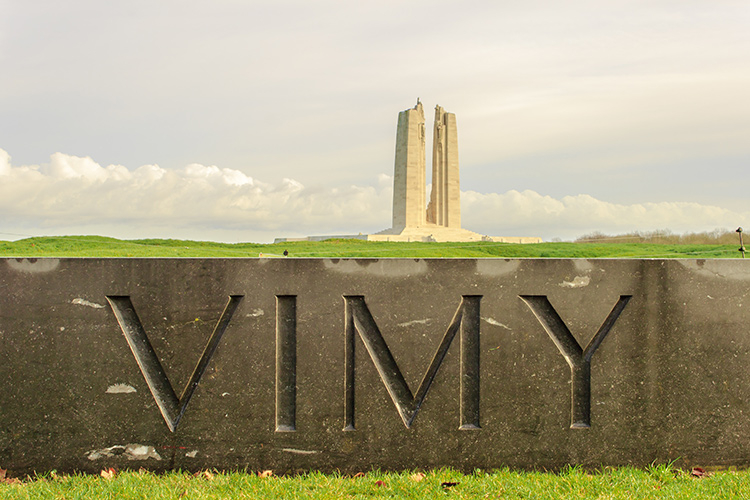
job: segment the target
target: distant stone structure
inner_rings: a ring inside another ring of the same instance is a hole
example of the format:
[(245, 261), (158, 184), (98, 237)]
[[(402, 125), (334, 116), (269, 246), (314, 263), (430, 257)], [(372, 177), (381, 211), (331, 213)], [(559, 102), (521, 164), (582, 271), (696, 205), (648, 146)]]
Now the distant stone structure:
[(425, 195), (426, 188), (425, 143), (425, 119), (422, 104), (418, 101), (415, 107), (399, 113), (394, 174), (393, 213), (392, 227), (394, 231), (431, 225), (460, 228), (460, 194), (456, 124), (455, 114), (445, 112), (442, 107), (436, 106), (435, 113), (432, 170), (432, 188), (429, 205), (426, 204)]
[(487, 241), (523, 243), (541, 243), (540, 237), (490, 237), (461, 228), (461, 214), (457, 127), (455, 114), (447, 112), (440, 105), (436, 106), (433, 133), (432, 172), (432, 185), (429, 203), (426, 202), (425, 119), (422, 104), (418, 99), (415, 107), (399, 112), (395, 154), (392, 228), (367, 236), (367, 240), (380, 241)]
[(461, 217), (457, 127), (455, 114), (446, 112), (441, 106), (436, 106), (433, 132), (432, 183), (429, 204), (426, 199), (426, 149), (425, 118), (422, 104), (418, 98), (415, 106), (399, 113), (397, 129), (394, 174), (392, 227), (374, 234), (323, 236), (312, 236), (301, 238), (276, 238), (274, 242), (295, 241), (320, 241), (332, 238), (353, 238), (374, 241), (488, 241), (514, 243), (540, 243), (541, 237), (490, 237), (461, 228)]
[(434, 122), (433, 143), (432, 186), (430, 202), (427, 208), (427, 222), (446, 227), (461, 228), (460, 201), (460, 191), (458, 157), (458, 146), (455, 113), (446, 113), (442, 107), (436, 105)]

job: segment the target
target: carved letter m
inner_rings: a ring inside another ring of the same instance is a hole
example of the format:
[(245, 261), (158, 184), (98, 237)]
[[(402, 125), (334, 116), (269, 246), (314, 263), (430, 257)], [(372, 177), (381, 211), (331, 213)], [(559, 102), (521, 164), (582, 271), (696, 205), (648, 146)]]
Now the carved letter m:
[(345, 430), (355, 430), (354, 410), (355, 402), (355, 331), (359, 335), (406, 427), (410, 428), (442, 363), (455, 336), (460, 331), (460, 429), (479, 429), (479, 354), (480, 296), (464, 295), (462, 300), (423, 378), (415, 395), (411, 391), (391, 353), (367, 305), (363, 296), (344, 296), (345, 306)]

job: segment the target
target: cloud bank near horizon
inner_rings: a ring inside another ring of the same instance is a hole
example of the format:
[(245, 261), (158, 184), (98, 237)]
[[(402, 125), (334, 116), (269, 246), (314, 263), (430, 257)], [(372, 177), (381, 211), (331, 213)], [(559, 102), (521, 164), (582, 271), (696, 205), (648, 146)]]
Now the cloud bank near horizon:
[[(237, 170), (193, 163), (177, 169), (166, 169), (150, 163), (131, 170), (121, 165), (100, 165), (91, 158), (54, 153), (47, 164), (14, 166), (8, 153), (0, 148), (0, 234), (1, 239), (9, 235), (78, 234), (99, 234), (123, 238), (155, 237), (226, 241), (271, 241), (274, 237), (368, 233), (389, 227), (391, 219), (392, 177), (382, 174), (370, 186), (307, 186), (287, 177), (277, 184), (265, 183)], [(570, 239), (596, 231), (611, 234), (640, 230), (670, 229), (675, 232), (696, 232), (741, 226), (750, 215), (715, 206), (688, 202), (660, 202), (629, 204), (609, 203), (585, 194), (568, 195), (559, 199), (529, 190), (511, 190), (504, 193), (482, 193), (467, 191), (462, 193), (462, 227), (484, 234), (503, 236), (540, 236), (546, 239)]]

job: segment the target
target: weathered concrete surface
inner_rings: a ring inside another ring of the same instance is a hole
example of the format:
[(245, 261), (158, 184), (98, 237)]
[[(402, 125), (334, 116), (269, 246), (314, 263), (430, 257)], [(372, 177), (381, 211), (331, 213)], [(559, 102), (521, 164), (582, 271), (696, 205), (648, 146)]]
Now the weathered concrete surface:
[[(350, 471), (445, 466), (467, 469), (504, 466), (557, 468), (566, 464), (613, 465), (675, 460), (681, 465), (750, 465), (750, 299), (750, 261), (731, 260), (277, 259), (0, 259), (0, 466), (17, 473), (55, 469), (97, 471), (104, 467), (271, 469), (281, 472), (311, 469)], [(167, 378), (146, 355), (139, 364), (133, 353), (145, 347), (147, 338)], [(191, 399), (179, 398), (198, 364)], [(586, 369), (590, 369), (589, 429), (586, 425)], [(150, 373), (159, 406), (143, 375)]]

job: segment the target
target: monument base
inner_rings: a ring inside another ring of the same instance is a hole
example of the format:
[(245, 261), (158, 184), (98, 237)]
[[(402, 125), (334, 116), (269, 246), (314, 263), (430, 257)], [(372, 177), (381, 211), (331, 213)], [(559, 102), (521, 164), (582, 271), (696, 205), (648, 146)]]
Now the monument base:
[(506, 237), (490, 236), (484, 235), (460, 228), (450, 228), (431, 224), (426, 226), (404, 228), (400, 229), (396, 228), (391, 228), (374, 234), (368, 235), (368, 241), (411, 241), (434, 242), (461, 242), (482, 241), (512, 243), (541, 243), (542, 239), (538, 237)]
[(323, 241), (329, 239), (358, 239), (370, 241), (415, 242), (465, 242), (480, 241), (523, 244), (542, 243), (541, 237), (522, 237), (490, 236), (484, 235), (460, 228), (450, 228), (434, 225), (425, 225), (425, 226), (396, 229), (391, 228), (372, 234), (342, 235), (312, 236), (297, 238), (275, 238), (274, 243), (301, 241)]

